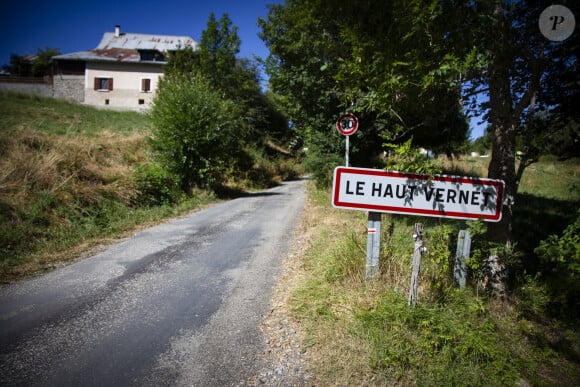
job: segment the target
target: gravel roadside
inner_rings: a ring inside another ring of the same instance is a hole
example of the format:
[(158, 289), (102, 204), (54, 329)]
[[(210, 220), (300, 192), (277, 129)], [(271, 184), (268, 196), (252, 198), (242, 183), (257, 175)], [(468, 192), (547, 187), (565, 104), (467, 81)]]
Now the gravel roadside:
[(264, 350), (262, 355), (265, 366), (258, 374), (246, 381), (245, 386), (307, 386), (311, 384), (313, 375), (308, 365), (309, 353), (303, 345), (303, 333), (298, 322), (292, 316), (288, 308), (289, 298), (304, 276), (302, 260), (308, 244), (308, 236), (300, 225), (300, 229), (294, 236), (289, 254), (285, 257), (281, 275), (273, 294), (268, 315), (263, 319), (260, 328), (265, 338)]

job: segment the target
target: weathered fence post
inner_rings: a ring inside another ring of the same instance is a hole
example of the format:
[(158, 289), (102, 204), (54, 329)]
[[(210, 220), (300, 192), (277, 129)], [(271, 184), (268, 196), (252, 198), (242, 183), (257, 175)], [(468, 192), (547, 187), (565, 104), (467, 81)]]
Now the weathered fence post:
[(422, 254), (426, 249), (424, 248), (423, 239), (422, 232), (423, 234), (423, 225), (420, 223), (416, 223), (414, 227), (414, 231), (413, 238), (415, 242), (414, 246), (414, 250), (412, 264), (412, 268), (411, 285), (409, 295), (408, 304), (413, 307), (416, 304), (418, 297), (419, 279)]
[(505, 297), (506, 287), (506, 279), (507, 275), (506, 266), (502, 262), (500, 258), (497, 254), (493, 254), (487, 258), (484, 264), (484, 273), (482, 283), (483, 288), (488, 291), (490, 290), (497, 296), (501, 298)]
[(458, 284), (461, 290), (464, 290), (466, 285), (467, 271), (467, 260), (469, 259), (471, 243), (471, 239), (469, 231), (464, 230), (460, 230), (458, 237), (454, 268), (454, 278)]

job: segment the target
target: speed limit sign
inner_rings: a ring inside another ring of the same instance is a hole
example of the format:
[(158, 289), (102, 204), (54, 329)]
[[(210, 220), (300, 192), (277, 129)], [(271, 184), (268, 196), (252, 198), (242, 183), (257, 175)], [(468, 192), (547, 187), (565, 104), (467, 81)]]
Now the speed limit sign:
[(342, 135), (349, 136), (356, 132), (358, 125), (358, 120), (355, 115), (349, 113), (344, 115), (340, 117), (336, 124), (337, 129)]

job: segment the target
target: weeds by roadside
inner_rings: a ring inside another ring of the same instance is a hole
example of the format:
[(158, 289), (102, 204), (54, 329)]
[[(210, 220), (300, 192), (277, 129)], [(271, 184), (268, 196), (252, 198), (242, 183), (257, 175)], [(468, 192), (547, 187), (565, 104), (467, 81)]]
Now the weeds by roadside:
[(491, 298), (471, 287), (462, 292), (456, 289), (450, 277), (454, 244), (453, 235), (461, 223), (425, 219), (425, 243), (429, 250), (423, 260), (418, 306), (412, 308), (406, 303), (411, 274), (410, 264), (413, 250), (412, 228), (416, 218), (383, 215), (381, 267), (379, 280), (365, 284), (366, 215), (362, 212), (339, 210), (330, 207), (330, 193), (311, 184), (309, 194), (310, 198), (304, 222), (317, 230), (303, 259), (307, 276), (290, 298), (290, 308), (306, 335), (303, 344), (315, 373), (313, 385), (474, 385), (499, 386), (526, 383), (533, 385), (577, 385), (580, 381), (580, 333), (575, 325), (547, 317), (541, 308), (537, 310), (544, 320), (533, 319), (528, 312), (548, 297), (539, 282), (533, 279), (517, 294), (512, 294), (504, 301)]

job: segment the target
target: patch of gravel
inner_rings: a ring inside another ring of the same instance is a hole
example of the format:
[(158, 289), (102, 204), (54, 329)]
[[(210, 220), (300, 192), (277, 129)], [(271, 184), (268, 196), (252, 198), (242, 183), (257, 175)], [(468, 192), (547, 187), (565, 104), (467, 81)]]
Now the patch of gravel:
[(304, 276), (304, 271), (302, 263), (302, 259), (307, 247), (307, 237), (304, 232), (299, 232), (293, 239), (290, 252), (284, 260), (281, 276), (273, 294), (268, 315), (264, 317), (260, 328), (265, 337), (265, 342), (263, 354), (264, 367), (257, 375), (246, 381), (245, 385), (254, 386), (308, 386), (312, 379), (312, 374), (308, 367), (308, 359), (309, 355), (303, 345), (303, 333), (298, 322), (292, 316), (288, 308), (288, 299)]

